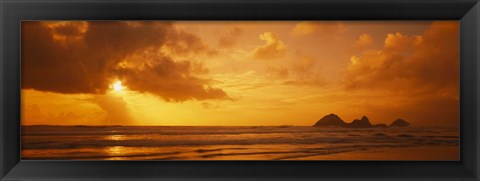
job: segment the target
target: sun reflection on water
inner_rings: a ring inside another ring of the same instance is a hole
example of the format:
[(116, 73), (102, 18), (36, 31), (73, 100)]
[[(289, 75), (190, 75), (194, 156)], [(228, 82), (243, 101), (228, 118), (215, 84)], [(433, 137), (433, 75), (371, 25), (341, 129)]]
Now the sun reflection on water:
[(123, 146), (110, 146), (112, 147), (108, 147), (107, 146), (106, 151), (110, 156), (118, 156), (123, 154), (125, 149)]
[(105, 139), (108, 140), (119, 141), (124, 140), (126, 139), (125, 135), (109, 135), (105, 136)]

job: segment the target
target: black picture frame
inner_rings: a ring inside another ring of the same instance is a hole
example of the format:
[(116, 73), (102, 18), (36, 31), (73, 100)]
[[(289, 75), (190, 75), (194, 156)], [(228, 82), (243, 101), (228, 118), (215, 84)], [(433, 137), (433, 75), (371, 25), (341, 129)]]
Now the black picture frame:
[[(223, 180), (433, 180), (480, 181), (479, 136), (480, 129), (479, 113), (480, 27), (480, 4), (478, 0), (137, 0), (0, 0), (0, 89), (0, 180)], [(460, 99), (461, 129), (460, 143), (461, 161), (280, 161), (29, 161), (20, 159), (20, 24), (23, 20), (438, 20), (460, 20), (460, 58)]]

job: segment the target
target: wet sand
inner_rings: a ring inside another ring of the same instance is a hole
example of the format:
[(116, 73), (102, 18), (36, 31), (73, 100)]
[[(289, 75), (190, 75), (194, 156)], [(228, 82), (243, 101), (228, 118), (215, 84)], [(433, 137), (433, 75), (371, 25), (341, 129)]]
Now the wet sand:
[(460, 159), (459, 152), (460, 149), (459, 146), (423, 146), (419, 147), (410, 147), (388, 148), (383, 148), (371, 150), (357, 151), (342, 153), (326, 155), (298, 158), (295, 160), (390, 160), (400, 160), (404, 161), (413, 160), (417, 161), (422, 160), (434, 161), (438, 160), (445, 161), (457, 161)]

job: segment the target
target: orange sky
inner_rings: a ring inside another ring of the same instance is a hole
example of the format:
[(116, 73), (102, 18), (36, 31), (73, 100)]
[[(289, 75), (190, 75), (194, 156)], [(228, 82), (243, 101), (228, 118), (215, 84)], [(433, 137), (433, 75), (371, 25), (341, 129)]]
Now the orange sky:
[(326, 21), (320, 22), (274, 21), (266, 22), (140, 21), (44, 22), (29, 21), (22, 24), (22, 125), (42, 124), (65, 125), (275, 125), (312, 125), (326, 114), (335, 113), (348, 122), (367, 114), (372, 123), (390, 123), (397, 118), (402, 118), (415, 125), (457, 126), (459, 119), (459, 25), (457, 21)]

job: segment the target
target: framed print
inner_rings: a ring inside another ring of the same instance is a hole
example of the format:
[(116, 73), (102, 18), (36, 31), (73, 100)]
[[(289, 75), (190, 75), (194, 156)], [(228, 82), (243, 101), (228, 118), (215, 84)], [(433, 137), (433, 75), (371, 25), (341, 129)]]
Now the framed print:
[(10, 1), (1, 1), (1, 120), (0, 175), (2, 180), (115, 180), (119, 179), (138, 180), (148, 179), (167, 180), (423, 180), (479, 180), (479, 108), (479, 5), (477, 0), (453, 1), (314, 1), (102, 1)]

